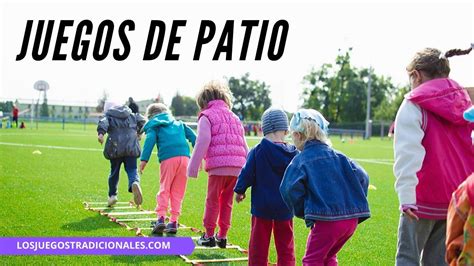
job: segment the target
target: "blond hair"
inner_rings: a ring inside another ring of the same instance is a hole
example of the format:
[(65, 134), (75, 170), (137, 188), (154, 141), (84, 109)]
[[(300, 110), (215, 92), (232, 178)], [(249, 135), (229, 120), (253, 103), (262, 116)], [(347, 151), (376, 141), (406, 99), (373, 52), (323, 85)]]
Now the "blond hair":
[(165, 104), (161, 103), (152, 103), (147, 107), (146, 116), (149, 119), (158, 114), (166, 112), (168, 113), (170, 112), (168, 108)]
[(433, 48), (426, 48), (416, 53), (414, 57), (410, 63), (405, 69), (410, 73), (416, 70), (424, 72), (430, 79), (448, 77), (450, 72), (450, 67), (449, 63), (448, 58), (453, 56), (469, 54), (473, 47), (464, 50), (458, 49), (452, 49), (443, 54), (442, 54), (440, 50)]
[(317, 124), (316, 122), (308, 119), (302, 119), (300, 123), (300, 128), (302, 128), (302, 130), (297, 132), (299, 132), (301, 136), (301, 139), (297, 140), (294, 139), (295, 145), (299, 150), (302, 150), (306, 142), (312, 140), (317, 140), (322, 142), (330, 146), (332, 145), (332, 144), (327, 136), (323, 131)]
[(213, 80), (204, 85), (201, 89), (197, 95), (196, 100), (197, 104), (201, 110), (205, 109), (210, 101), (215, 100), (222, 100), (232, 109), (232, 97), (233, 99), (232, 93), (229, 88), (227, 84), (219, 81)]

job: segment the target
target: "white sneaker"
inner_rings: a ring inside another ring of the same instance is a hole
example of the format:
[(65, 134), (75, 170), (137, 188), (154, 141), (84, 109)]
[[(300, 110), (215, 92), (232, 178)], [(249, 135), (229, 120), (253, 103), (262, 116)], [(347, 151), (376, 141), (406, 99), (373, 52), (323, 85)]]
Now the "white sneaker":
[(137, 206), (139, 206), (141, 205), (143, 200), (142, 197), (142, 193), (140, 185), (138, 182), (134, 182), (132, 185), (132, 192), (134, 197), (134, 201)]
[(118, 201), (118, 199), (116, 195), (113, 195), (109, 197), (108, 200), (108, 206), (111, 207), (117, 203)]

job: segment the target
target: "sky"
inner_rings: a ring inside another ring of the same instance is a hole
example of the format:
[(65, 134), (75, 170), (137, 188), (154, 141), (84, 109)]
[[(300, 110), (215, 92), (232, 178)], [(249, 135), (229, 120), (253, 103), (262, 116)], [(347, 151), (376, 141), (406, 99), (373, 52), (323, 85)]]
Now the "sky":
[[(38, 80), (46, 80), (50, 85), (48, 99), (50, 103), (61, 102), (94, 105), (105, 91), (112, 100), (125, 102), (130, 95), (136, 100), (151, 99), (161, 94), (168, 105), (178, 90), (182, 94), (194, 97), (201, 86), (209, 80), (233, 76), (239, 77), (249, 71), (251, 78), (263, 81), (269, 85), (273, 104), (293, 112), (301, 105), (302, 79), (313, 67), (317, 68), (324, 63), (333, 63), (339, 51), (352, 47), (352, 64), (357, 67), (373, 67), (375, 74), (391, 77), (395, 84), (405, 85), (408, 81), (405, 69), (415, 52), (426, 47), (433, 47), (445, 51), (452, 48), (468, 48), (474, 40), (474, 5), (468, 1), (454, 3), (445, 1), (353, 2), (338, 1), (328, 2), (243, 1), (239, 2), (206, 2), (176, 1), (172, 2), (92, 1), (77, 2), (71, 1), (5, 1), (1, 2), (0, 37), (0, 100), (31, 99), (39, 97), (32, 85)], [(116, 30), (123, 20), (132, 19), (135, 23), (135, 30), (127, 33), (132, 51), (125, 61), (115, 61), (111, 54), (103, 61), (93, 60), (92, 53), (98, 25), (105, 19), (111, 19), (115, 25), (111, 48), (123, 48)], [(47, 57), (41, 61), (35, 61), (30, 57), (34, 38), (30, 37), (30, 44), (27, 57), (19, 62), (14, 59), (20, 52), (27, 20), (34, 20), (33, 33), (36, 32), (37, 20), (56, 20)], [(265, 40), (264, 55), (261, 61), (254, 60), (257, 45), (261, 29), (261, 23), (253, 30), (246, 61), (239, 60), (245, 28), (240, 26), (242, 20), (269, 20), (269, 29)], [(162, 52), (157, 59), (148, 62), (142, 59), (151, 20), (162, 20), (167, 24)], [(283, 57), (276, 61), (270, 61), (266, 55), (273, 25), (280, 19), (288, 20), (289, 30)], [(77, 24), (86, 18), (93, 22), (93, 34), (82, 38), (92, 42), (86, 61), (72, 61), (71, 54)], [(474, 52), (469, 55), (451, 58), (451, 77), (465, 86), (474, 86)], [(211, 61), (226, 20), (235, 20), (232, 61), (226, 61), (223, 54), (218, 61)], [(199, 62), (192, 59), (201, 20), (213, 20), (216, 25), (216, 35), (209, 44), (204, 45)], [(186, 26), (179, 28), (178, 33), (181, 37), (181, 42), (175, 45), (174, 52), (180, 54), (179, 61), (165, 61), (164, 57), (173, 20), (187, 20)], [(61, 52), (67, 55), (66, 61), (51, 61), (60, 19), (74, 20), (74, 25), (65, 29), (69, 41), (61, 46)]]

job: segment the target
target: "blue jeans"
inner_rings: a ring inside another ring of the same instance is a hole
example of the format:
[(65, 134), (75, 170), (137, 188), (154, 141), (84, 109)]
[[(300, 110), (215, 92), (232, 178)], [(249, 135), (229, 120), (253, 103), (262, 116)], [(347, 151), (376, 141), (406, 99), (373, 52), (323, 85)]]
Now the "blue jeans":
[(125, 167), (125, 171), (127, 172), (129, 184), (128, 185), (128, 191), (132, 193), (131, 187), (134, 182), (139, 182), (140, 178), (137, 172), (137, 157), (121, 157), (123, 158), (112, 159), (110, 160), (111, 170), (108, 180), (109, 188), (109, 194), (108, 192), (109, 197), (113, 195), (117, 195), (117, 188), (118, 186), (120, 169), (123, 162)]

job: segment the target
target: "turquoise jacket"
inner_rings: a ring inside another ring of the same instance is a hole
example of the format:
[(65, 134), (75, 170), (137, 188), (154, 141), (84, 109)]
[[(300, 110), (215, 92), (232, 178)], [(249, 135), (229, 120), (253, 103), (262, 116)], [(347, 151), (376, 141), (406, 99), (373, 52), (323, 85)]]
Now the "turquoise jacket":
[(160, 163), (165, 160), (173, 157), (182, 156), (190, 157), (190, 151), (187, 139), (191, 143), (194, 148), (196, 137), (195, 132), (181, 121), (176, 121), (170, 113), (162, 113), (155, 116), (145, 124), (143, 129), (146, 134), (146, 138), (141, 157), (141, 161), (149, 161), (153, 149), (156, 143), (158, 150), (158, 158)]

